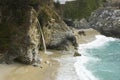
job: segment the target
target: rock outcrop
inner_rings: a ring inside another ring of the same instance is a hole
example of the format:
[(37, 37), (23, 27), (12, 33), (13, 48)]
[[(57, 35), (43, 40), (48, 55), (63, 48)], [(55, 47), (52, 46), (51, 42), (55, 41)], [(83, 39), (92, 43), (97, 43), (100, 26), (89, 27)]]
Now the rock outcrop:
[(67, 49), (67, 45), (68, 45), (70, 41), (72, 45), (76, 47), (77, 47), (76, 39), (73, 34), (72, 32), (64, 22), (60, 22), (62, 23), (51, 23), (51, 25), (48, 25), (47, 28), (42, 29), (44, 30), (44, 31), (46, 43), (47, 48), (50, 49), (59, 49), (60, 50)]
[(91, 27), (90, 26), (88, 22), (85, 18), (84, 18), (80, 20), (76, 20), (72, 23), (74, 23), (74, 28), (82, 29), (86, 29)]
[[(5, 16), (3, 13), (2, 18), (3, 16), (2, 20), (1, 25), (0, 27), (4, 27), (9, 28), (9, 32), (7, 33), (10, 33), (8, 39), (9, 37), (8, 45), (5, 56), (4, 55), (5, 61), (5, 62), (9, 64), (13, 62), (15, 60), (19, 61), (26, 64), (40, 63), (40, 58), (39, 60), (38, 52), (40, 41), (40, 36), (39, 32), (40, 33), (38, 29), (39, 29), (37, 23), (38, 23), (37, 20), (36, 14), (37, 14), (35, 10), (31, 7), (30, 6), (26, 7), (23, 11), (25, 10), (25, 12), (22, 12), (25, 18), (23, 22), (17, 23), (14, 19), (16, 19), (15, 15), (14, 14), (13, 15), (11, 10), (10, 9), (11, 13), (11, 14), (8, 13), (5, 18)], [(5, 24), (9, 24), (10, 25), (1, 26)], [(6, 20), (7, 17), (7, 20), (8, 21), (3, 21)], [(16, 20), (19, 21), (23, 21), (21, 20)], [(22, 11), (22, 9), (18, 9), (20, 10)], [(8, 19), (8, 17), (9, 17), (11, 18)], [(7, 9), (7, 8), (5, 9), (6, 11)], [(3, 34), (3, 39), (4, 37), (4, 36)], [(13, 18), (13, 20), (11, 19), (12, 18)], [(5, 34), (6, 32), (3, 33)], [(2, 7), (4, 8), (4, 6)], [(10, 16), (14, 16), (12, 17)]]
[(90, 27), (91, 27), (99, 31), (103, 34), (107, 36), (110, 36), (120, 38), (120, 9), (113, 7), (102, 7), (96, 10), (96, 11), (92, 13), (89, 19), (89, 21)]
[(40, 16), (38, 18), (40, 22), (43, 27), (42, 27), (44, 34), (45, 39), (47, 48), (50, 49), (57, 49), (61, 50), (66, 49), (66, 48), (68, 44), (69, 41), (71, 44), (72, 45), (76, 47), (77, 47), (76, 37), (75, 39), (74, 35), (71, 30), (64, 22), (56, 12), (48, 6), (43, 6), (45, 7), (41, 9), (39, 13)]
[(108, 6), (106, 7), (101, 7), (96, 10), (93, 12), (92, 12), (91, 16), (86, 19), (83, 19), (79, 21), (74, 21), (74, 25), (76, 26), (72, 26), (75, 28), (84, 29), (88, 28), (92, 28), (97, 30), (102, 34), (108, 36), (119, 38), (120, 38), (120, 9), (118, 7), (114, 7)]
[(81, 29), (85, 29), (90, 28), (89, 22), (84, 18), (80, 20), (76, 19), (75, 20), (69, 19), (64, 19), (64, 22), (71, 28)]
[[(39, 51), (39, 49), (42, 49), (43, 45), (43, 39), (41, 31), (42, 30), (44, 38), (45, 38), (45, 43), (48, 49), (65, 49), (70, 45), (74, 46), (76, 49), (77, 45), (76, 39), (74, 36), (72, 32), (69, 28), (63, 21), (60, 17), (55, 11), (53, 7), (53, 3), (52, 0), (48, 1), (41, 0), (35, 0), (35, 2), (32, 2), (32, 0), (30, 0), (30, 2), (26, 0), (20, 0), (17, 2), (13, 0), (12, 2), (8, 0), (4, 2), (2, 1), (0, 1), (0, 42), (0, 52), (3, 53), (4, 53), (4, 58), (5, 62), (9, 64), (15, 60), (27, 64), (31, 64), (36, 65), (40, 63), (40, 59), (38, 55)], [(22, 3), (25, 1), (27, 1), (26, 3)], [(40, 4), (39, 2), (40, 1)], [(1, 3), (2, 2), (4, 3)], [(12, 3), (13, 2), (15, 3)]]

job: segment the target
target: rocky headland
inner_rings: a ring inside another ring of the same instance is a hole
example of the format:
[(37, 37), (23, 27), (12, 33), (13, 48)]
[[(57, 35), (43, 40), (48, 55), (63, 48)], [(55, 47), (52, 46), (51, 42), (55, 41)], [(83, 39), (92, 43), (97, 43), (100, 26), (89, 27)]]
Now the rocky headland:
[(118, 6), (114, 7), (116, 6), (108, 6), (104, 7), (101, 7), (96, 10), (93, 12), (92, 12), (90, 17), (81, 19), (82, 20), (76, 20), (72, 21), (73, 24), (71, 26), (73, 25), (74, 28), (81, 29), (85, 29), (92, 28), (98, 31), (102, 34), (107, 36), (112, 37), (120, 38), (120, 10)]
[(90, 25), (90, 27), (91, 27), (99, 31), (104, 35), (109, 36), (120, 38), (120, 9), (113, 7), (102, 7), (104, 8), (100, 8), (96, 10), (96, 11), (91, 14), (91, 16), (88, 21)]
[(66, 25), (59, 15), (55, 12), (54, 5), (52, 0), (47, 1), (41, 0), (34, 0), (36, 1), (28, 0), (20, 0), (18, 1), (14, 0), (10, 1), (8, 0), (4, 1), (0, 0), (0, 42), (0, 53), (3, 54), (4, 54), (4, 56), (1, 61), (6, 63), (9, 64), (15, 61), (16, 61), (27, 64), (31, 64), (35, 65), (40, 64), (40, 57), (38, 56), (39, 50), (47, 50), (44, 48), (51, 49), (64, 50), (68, 50), (70, 45), (74, 47), (75, 49), (77, 46), (77, 44), (76, 39), (70, 28)]

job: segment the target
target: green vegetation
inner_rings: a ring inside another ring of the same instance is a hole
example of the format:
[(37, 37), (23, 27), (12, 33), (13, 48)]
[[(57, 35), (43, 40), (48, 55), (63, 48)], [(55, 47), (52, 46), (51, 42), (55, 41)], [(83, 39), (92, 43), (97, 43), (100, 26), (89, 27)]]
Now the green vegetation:
[(64, 5), (62, 6), (63, 10), (63, 14), (64, 18), (80, 19), (86, 17), (90, 15), (91, 13), (92, 12), (96, 9), (102, 4), (103, 0), (75, 0), (77, 1), (68, 2)]
[(56, 21), (57, 22), (59, 22), (59, 18), (58, 14), (54, 11), (55, 10), (50, 7), (51, 6), (44, 5), (46, 6), (42, 6), (39, 11), (39, 12), (38, 16), (39, 14), (38, 18), (42, 26), (48, 25), (47, 24), (49, 20), (50, 22), (53, 17)]
[(0, 47), (1, 51), (3, 51), (9, 47), (9, 45), (8, 45), (10, 41), (9, 38), (10, 40), (9, 36), (10, 36), (9, 32), (9, 28), (7, 24), (0, 24)]
[[(21, 38), (21, 36), (23, 36), (25, 32), (25, 28), (24, 27), (19, 27), (19, 26), (17, 27), (18, 24), (14, 24), (14, 23), (8, 23), (8, 22), (4, 22), (0, 24), (0, 52), (4, 52), (4, 51), (7, 51), (11, 47), (11, 41), (16, 40), (16, 37)], [(23, 28), (21, 29), (21, 28)], [(22, 30), (23, 29), (23, 30)], [(19, 42), (18, 43), (19, 43)]]

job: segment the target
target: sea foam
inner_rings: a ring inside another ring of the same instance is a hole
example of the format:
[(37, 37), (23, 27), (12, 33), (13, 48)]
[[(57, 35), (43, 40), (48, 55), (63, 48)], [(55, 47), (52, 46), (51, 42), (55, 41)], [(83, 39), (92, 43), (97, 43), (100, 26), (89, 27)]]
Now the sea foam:
[(79, 49), (83, 48), (81, 49), (86, 48), (89, 49), (87, 48), (92, 48), (99, 47), (105, 44), (106, 42), (111, 41), (115, 41), (116, 39), (111, 37), (107, 37), (103, 35), (96, 35), (95, 38), (97, 38), (93, 41), (89, 43), (85, 44), (81, 44), (79, 45)]
[(90, 71), (86, 69), (85, 65), (90, 59), (91, 58), (84, 56), (82, 56), (78, 58), (76, 63), (74, 64), (75, 70), (79, 78), (79, 80), (98, 80), (98, 79), (94, 77), (94, 76)]
[(96, 35), (95, 37), (97, 38), (93, 41), (89, 43), (85, 44), (80, 44), (78, 50), (79, 53), (83, 55), (82, 56), (78, 58), (77, 59), (77, 60), (74, 65), (75, 69), (76, 72), (79, 77), (79, 80), (100, 80), (94, 76), (91, 71), (88, 70), (85, 65), (90, 61), (92, 61), (92, 62), (100, 60), (100, 59), (86, 55), (88, 54), (90, 53), (88, 53), (84, 50), (98, 47), (105, 45), (107, 42), (111, 41), (115, 41), (115, 38), (103, 36), (104, 35)]
[(82, 56), (74, 57), (67, 55), (69, 56), (63, 56), (59, 59), (60, 65), (60, 69), (59, 67), (57, 75), (56, 80), (99, 80), (99, 79), (95, 77), (93, 73), (87, 69), (86, 64), (88, 64), (89, 61), (95, 62), (100, 60), (99, 58), (93, 57), (86, 54), (90, 54), (85, 51), (87, 49), (89, 49), (99, 47), (105, 44), (109, 41), (113, 41), (116, 39), (109, 37), (108, 37), (101, 35), (96, 35), (96, 39), (93, 41), (89, 43), (85, 44), (80, 44), (78, 48), (78, 51), (81, 55), (82, 53)]

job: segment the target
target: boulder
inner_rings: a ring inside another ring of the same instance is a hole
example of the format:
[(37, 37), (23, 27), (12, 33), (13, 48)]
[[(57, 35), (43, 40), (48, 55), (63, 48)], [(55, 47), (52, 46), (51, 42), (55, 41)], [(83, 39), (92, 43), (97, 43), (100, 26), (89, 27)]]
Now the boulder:
[(80, 20), (76, 20), (72, 23), (74, 23), (74, 28), (81, 29), (85, 29), (90, 28), (89, 23), (85, 18), (84, 18)]
[(79, 54), (78, 51), (75, 51), (74, 56), (73, 54), (74, 57), (81, 56), (80, 52)]
[(45, 28), (44, 29), (45, 35), (46, 45), (48, 49), (57, 49), (62, 50), (67, 49), (69, 42), (72, 46), (77, 47), (77, 44), (76, 39), (74, 35), (67, 25), (63, 22), (61, 23), (53, 23), (51, 27), (50, 25), (48, 26), (52, 28), (51, 29)]

